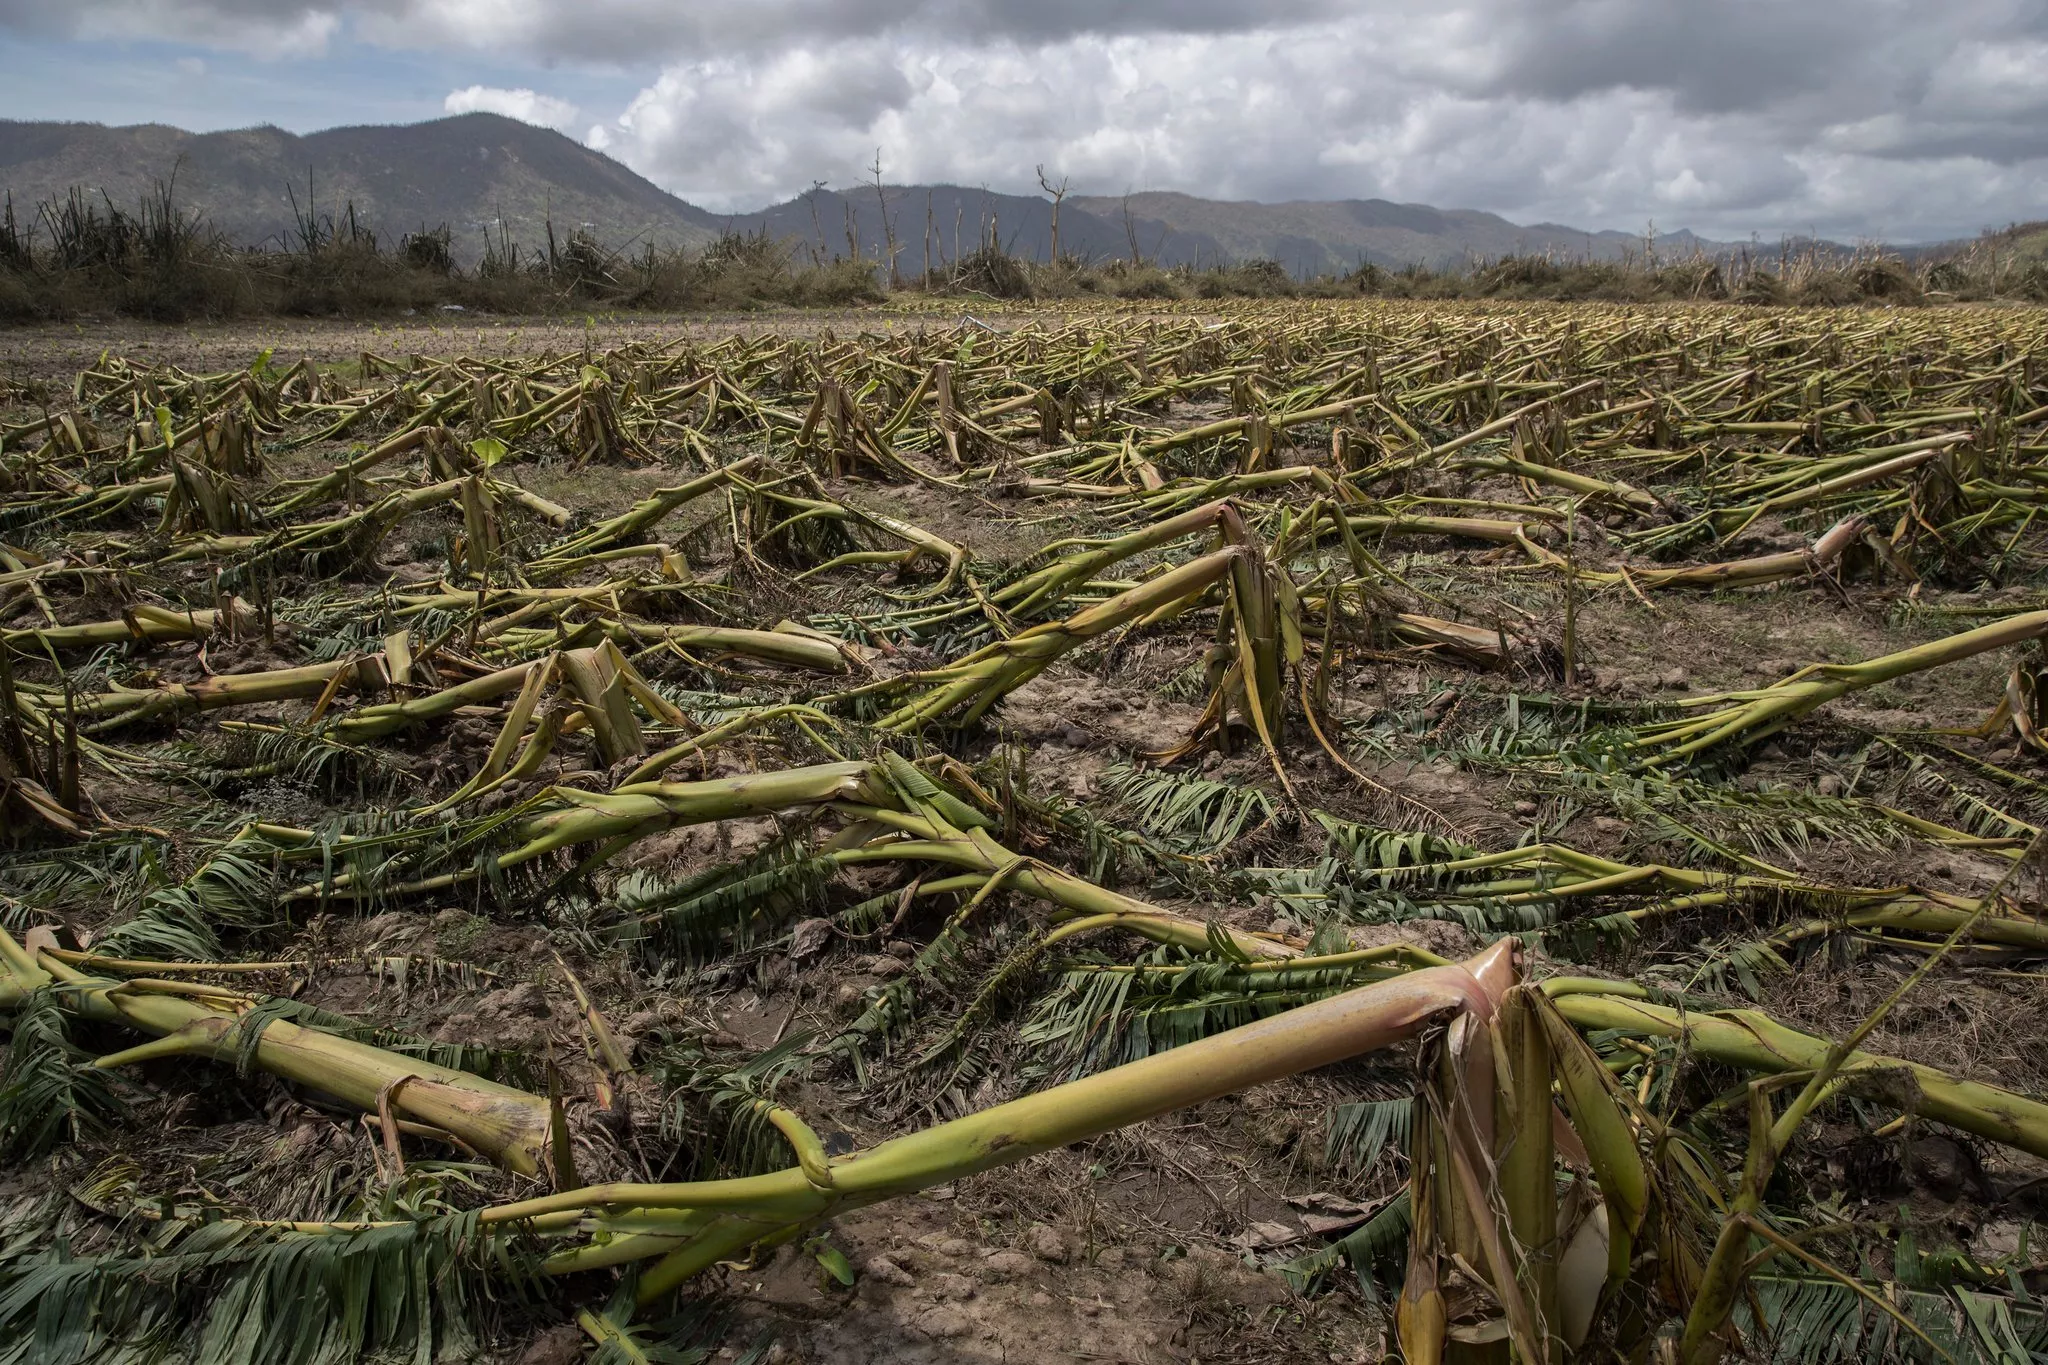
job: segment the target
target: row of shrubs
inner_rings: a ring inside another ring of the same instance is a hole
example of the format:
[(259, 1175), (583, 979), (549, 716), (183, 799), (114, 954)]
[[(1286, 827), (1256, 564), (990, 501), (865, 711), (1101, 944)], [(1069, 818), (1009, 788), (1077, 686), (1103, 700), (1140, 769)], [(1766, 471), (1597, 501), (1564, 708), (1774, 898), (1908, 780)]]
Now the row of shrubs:
[[(853, 305), (885, 298), (881, 264), (863, 260), (801, 261), (793, 244), (732, 233), (699, 250), (646, 248), (623, 255), (582, 231), (526, 250), (501, 235), (473, 265), (458, 265), (448, 228), (410, 233), (388, 245), (347, 211), (340, 222), (300, 217), (294, 241), (264, 249), (240, 249), (177, 204), (164, 184), (130, 213), (77, 191), (38, 210), (33, 228), (18, 221), (11, 198), (0, 210), (0, 320), (49, 320), (107, 313), (164, 321), (271, 315), (377, 316), (452, 307), (517, 315), (596, 307), (677, 311)], [(2048, 265), (2003, 262), (1971, 252), (1917, 267), (1891, 255), (1802, 253), (1777, 259), (1573, 260), (1521, 255), (1459, 269), (1361, 267), (1301, 280), (1270, 259), (1203, 268), (1116, 260), (1029, 262), (989, 245), (921, 278), (895, 279), (891, 289), (1008, 300), (1102, 297), (1166, 301), (1252, 297), (1689, 301), (1832, 306), (2005, 298), (2048, 302)]]
[(1410, 299), (1592, 300), (1617, 302), (1722, 301), (1764, 305), (1843, 306), (1861, 304), (1914, 304), (2002, 299), (2048, 303), (2048, 263), (2034, 262), (1992, 270), (1967, 259), (1949, 258), (1916, 268), (1897, 256), (1872, 253), (1814, 253), (1787, 260), (1760, 263), (1698, 255), (1676, 261), (1564, 260), (1542, 256), (1512, 256), (1455, 270), (1415, 265), (1393, 271), (1369, 262), (1346, 274), (1296, 279), (1274, 260), (1210, 268), (1134, 266), (1122, 259), (1090, 267), (1016, 262), (1013, 285), (1007, 290), (988, 290), (1009, 297), (1069, 297), (1094, 293), (1124, 298), (1188, 299), (1242, 297), (1340, 298), (1360, 295)]
[(378, 316), (455, 306), (482, 311), (527, 314), (593, 306), (679, 310), (851, 304), (882, 299), (872, 264), (840, 262), (801, 268), (782, 244), (732, 234), (699, 251), (647, 248), (635, 255), (618, 254), (582, 230), (528, 251), (504, 236), (488, 242), (482, 258), (465, 268), (457, 263), (450, 229), (421, 230), (388, 243), (346, 211), (340, 223), (301, 217), (292, 241), (259, 249), (240, 248), (174, 203), (168, 186), (161, 186), (132, 213), (77, 192), (39, 209), (31, 225), (21, 222), (10, 198), (0, 208), (0, 320), (27, 321), (107, 313), (164, 321), (275, 315)]

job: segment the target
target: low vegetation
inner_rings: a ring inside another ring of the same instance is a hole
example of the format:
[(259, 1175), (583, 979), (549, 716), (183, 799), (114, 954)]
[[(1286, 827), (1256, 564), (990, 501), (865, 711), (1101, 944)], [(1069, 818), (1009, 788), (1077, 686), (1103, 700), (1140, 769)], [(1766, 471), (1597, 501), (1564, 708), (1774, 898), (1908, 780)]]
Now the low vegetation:
[(342, 367), (265, 354), (216, 374), (105, 357), (67, 382), (0, 388), (0, 1361), (527, 1359), (900, 1358), (934, 1340), (1026, 1359), (2027, 1361), (2048, 1351), (2038, 1230), (2047, 1170), (2042, 641), (2048, 638), (2048, 318), (2030, 308), (1871, 312), (1219, 302), (1220, 321), (1041, 317), (853, 337), (766, 335), (542, 355), (362, 356)]
[(28, 210), (8, 200), (0, 211), (0, 320), (64, 319), (103, 312), (163, 322), (281, 315), (373, 317), (434, 310), (540, 314), (590, 309), (676, 311), (877, 303), (889, 292), (1007, 301), (1101, 298), (1164, 302), (1239, 298), (1593, 300), (1629, 303), (1727, 301), (1756, 305), (1832, 306), (1993, 300), (2048, 302), (2048, 261), (2026, 251), (2021, 230), (1911, 264), (1889, 253), (1805, 247), (1770, 253), (1662, 258), (1654, 251), (1608, 260), (1513, 256), (1451, 270), (1362, 263), (1349, 273), (1298, 278), (1276, 261), (1164, 267), (1139, 259), (1031, 261), (1012, 255), (994, 238), (960, 258), (908, 276), (881, 261), (826, 257), (797, 243), (732, 233), (700, 250), (612, 247), (582, 228), (537, 246), (486, 235), (479, 255), (444, 227), (384, 238), (345, 211), (339, 221), (302, 211), (292, 240), (254, 249), (235, 246), (177, 203), (172, 181), (130, 210), (80, 191)]

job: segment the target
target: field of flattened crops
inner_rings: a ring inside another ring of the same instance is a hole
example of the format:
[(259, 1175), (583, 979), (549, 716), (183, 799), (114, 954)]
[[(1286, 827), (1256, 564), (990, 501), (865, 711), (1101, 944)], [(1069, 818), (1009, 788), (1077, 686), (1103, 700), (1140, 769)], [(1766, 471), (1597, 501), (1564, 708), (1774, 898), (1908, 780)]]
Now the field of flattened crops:
[(105, 354), (74, 376), (0, 379), (0, 1362), (1235, 1361), (2023, 1361), (2048, 1357), (2048, 844), (2048, 314), (2033, 309), (1804, 310), (1283, 303), (1184, 313), (903, 314), (551, 351), (300, 358), (290, 332), (225, 371)]

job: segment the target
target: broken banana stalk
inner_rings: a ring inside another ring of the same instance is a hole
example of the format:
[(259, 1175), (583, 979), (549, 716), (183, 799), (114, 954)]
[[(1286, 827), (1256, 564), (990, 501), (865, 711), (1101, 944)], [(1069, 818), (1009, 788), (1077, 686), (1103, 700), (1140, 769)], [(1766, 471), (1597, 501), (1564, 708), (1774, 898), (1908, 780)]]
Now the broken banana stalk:
[(889, 754), (887, 768), (906, 811), (843, 801), (835, 804), (842, 812), (891, 832), (832, 855), (842, 865), (881, 862), (927, 862), (955, 868), (981, 878), (980, 887), (1009, 886), (1054, 904), (1062, 923), (1043, 940), (1043, 947), (1079, 934), (1114, 928), (1198, 952), (1221, 949), (1245, 961), (1297, 958), (1302, 950), (1290, 943), (1191, 918), (1106, 889), (1054, 867), (1009, 851), (989, 835), (979, 814), (942, 798), (919, 800), (905, 762)]
[(190, 1056), (257, 1068), (375, 1114), (387, 1114), (420, 1135), (442, 1137), (525, 1175), (538, 1174), (548, 1146), (550, 1101), (470, 1074), (390, 1052), (274, 1017), (250, 1027), (246, 1020), (261, 998), (215, 987), (99, 977), (73, 967), (48, 950), (31, 951), (0, 930), (0, 1011), (13, 1012), (36, 990), (57, 989), (67, 1013), (152, 1034), (152, 1040), (96, 1060), (104, 1070), (165, 1056)]
[[(71, 703), (83, 733), (101, 733), (121, 726), (246, 705), (331, 697), (371, 676), (380, 686), (386, 675), (382, 671), (390, 650), (291, 668), (209, 676), (192, 683), (168, 683), (146, 688), (114, 687), (106, 692), (72, 698)], [(63, 715), (67, 699), (55, 689), (18, 683), (18, 699), (25, 713), (38, 716)]]
[(1217, 500), (1131, 533), (1105, 542), (1054, 541), (1038, 553), (1047, 553), (1079, 544), (1092, 545), (1018, 579), (989, 594), (991, 601), (1013, 615), (1026, 616), (1042, 610), (1076, 587), (1086, 584), (1108, 566), (1192, 534), (1215, 529), (1230, 543), (1244, 543), (1249, 534), (1239, 510), (1227, 500)]
[[(1650, 897), (1646, 903), (1617, 915), (1635, 923), (1734, 903), (1744, 897), (1765, 896), (1833, 909), (1832, 917), (1785, 925), (1761, 941), (1777, 948), (1849, 929), (1924, 937), (1944, 935), (1967, 921), (1972, 942), (2030, 953), (2048, 953), (2048, 925), (2003, 901), (1991, 902), (1901, 885), (1877, 887), (1818, 883), (1749, 859), (1755, 871), (1736, 873), (1653, 864), (1624, 863), (1555, 844), (1539, 844), (1453, 861), (1419, 865), (1394, 872), (1394, 880), (1432, 886), (1437, 899), (1505, 907), (1562, 905), (1572, 901), (1617, 895)], [(1474, 873), (1505, 873), (1477, 882), (1460, 880)]]
[(903, 543), (901, 550), (856, 550), (840, 554), (795, 575), (796, 582), (851, 565), (890, 563), (907, 568), (921, 560), (932, 560), (942, 566), (941, 575), (932, 585), (912, 593), (883, 592), (884, 597), (910, 605), (942, 596), (956, 584), (967, 569), (967, 549), (911, 523), (883, 514), (833, 502), (776, 491), (763, 494), (777, 503), (796, 509), (795, 513), (762, 533), (758, 539), (765, 540), (802, 522), (825, 520), (865, 526)]
[(1549, 549), (1528, 542), (1524, 548), (1540, 563), (1569, 572), (1578, 582), (1596, 587), (1623, 586), (1639, 592), (1644, 589), (1712, 589), (1757, 587), (1830, 573), (1854, 545), (1870, 543), (1887, 562), (1896, 560), (1896, 552), (1870, 530), (1867, 520), (1859, 515), (1842, 519), (1806, 548), (1711, 564), (1672, 566), (1633, 566), (1611, 570), (1579, 568)]
[(467, 479), (452, 479), (391, 494), (355, 512), (262, 535), (198, 535), (179, 541), (162, 559), (168, 564), (218, 556), (250, 563), (290, 558), (309, 559), (342, 553), (358, 556), (369, 554), (405, 519), (430, 508), (460, 501)]
[(854, 762), (690, 783), (654, 783), (620, 788), (606, 795), (562, 792), (578, 809), (541, 817), (528, 826), (529, 843), (499, 859), (499, 866), (510, 866), (572, 844), (601, 841), (630, 842), (679, 825), (802, 806), (826, 806), (859, 822), (855, 843), (832, 849), (831, 858), (842, 867), (873, 863), (935, 863), (981, 879), (976, 885), (995, 880), (1055, 905), (1063, 921), (1046, 942), (1111, 927), (1202, 952), (1214, 946), (1219, 935), (1239, 957), (1256, 960), (1293, 958), (1302, 951), (1289, 943), (1190, 918), (1104, 888), (1003, 847), (985, 830), (986, 818), (935, 786), (899, 757), (886, 753), (882, 764)]
[(927, 681), (934, 685), (877, 722), (878, 728), (897, 733), (907, 733), (960, 712), (959, 724), (971, 724), (1004, 696), (1035, 677), (1061, 655), (1116, 627), (1141, 619), (1160, 619), (1181, 609), (1226, 578), (1245, 550), (1234, 546), (1204, 556), (1061, 621), (1038, 625), (969, 655), (948, 667), (897, 681)]
[[(1542, 983), (1562, 1015), (1581, 1031), (1614, 1030), (1634, 1037), (1676, 1039), (1704, 1056), (1746, 1071), (1770, 1073), (1810, 1072), (1822, 1062), (1831, 1047), (1830, 1041), (1794, 1030), (1755, 1010), (1693, 1012), (1652, 1003), (1643, 988), (1632, 983), (1592, 978), (1557, 977)], [(1840, 1067), (1844, 1074), (1891, 1072), (1909, 1081), (1904, 1099), (1912, 1113), (2042, 1157), (2048, 1157), (2048, 1103), (1912, 1062), (1856, 1050)]]
[(560, 566), (628, 541), (655, 526), (671, 512), (704, 495), (754, 473), (762, 461), (757, 454), (683, 484), (657, 490), (624, 513), (597, 524), (553, 544), (529, 566), (530, 573), (545, 574)]
[(235, 598), (227, 609), (182, 610), (149, 604), (136, 604), (126, 609), (120, 619), (61, 626), (0, 631), (0, 647), (48, 649), (60, 651), (98, 648), (112, 644), (132, 643), (149, 645), (175, 641), (206, 639), (222, 628), (232, 631), (256, 621), (255, 609)]
[(1717, 708), (1699, 716), (1647, 727), (1629, 747), (1644, 752), (1643, 766), (1655, 766), (1680, 760), (1727, 743), (1753, 744), (1784, 728), (1795, 720), (1842, 696), (1910, 674), (2048, 636), (2048, 610), (2014, 616), (1919, 646), (1852, 665), (1812, 665), (1766, 688), (1693, 697), (1677, 704), (1690, 708)]
[[(958, 870), (965, 891), (993, 881), (1050, 902), (1060, 923), (1048, 941), (1113, 928), (1199, 952), (1219, 946), (1241, 960), (1284, 960), (1300, 956), (1302, 948), (1292, 943), (1196, 919), (1126, 896), (1005, 848), (987, 833), (985, 817), (930, 782), (906, 761), (885, 752), (884, 762), (849, 761), (700, 781), (632, 783), (603, 794), (558, 786), (546, 795), (560, 806), (525, 820), (516, 833), (521, 842), (495, 859), (497, 868), (512, 868), (570, 848), (594, 844), (607, 857), (647, 837), (680, 827), (785, 811), (828, 809), (856, 821), (847, 831), (827, 841), (820, 851), (841, 867), (884, 862), (936, 864)], [(344, 870), (287, 894), (289, 899), (343, 898), (356, 894), (358, 877)], [(311, 851), (319, 847), (310, 831), (259, 830), (267, 847)], [(403, 887), (385, 885), (381, 893), (445, 887), (475, 874), (474, 869)], [(331, 850), (337, 862), (345, 861), (353, 849), (344, 841)], [(496, 749), (486, 771), (497, 767)]]
[[(643, 1305), (662, 1299), (700, 1272), (760, 1244), (774, 1244), (836, 1215), (963, 1178), (1243, 1089), (1395, 1045), (1446, 1019), (1492, 1011), (1510, 946), (1499, 945), (1467, 963), (1430, 968), (1368, 986), (851, 1154), (833, 1157), (799, 1116), (778, 1107), (769, 1117), (791, 1146), (794, 1165), (773, 1174), (681, 1184), (610, 1183), (486, 1208), (477, 1219), (487, 1233), (568, 1242), (543, 1262), (548, 1273), (565, 1274), (659, 1258), (640, 1278), (636, 1298)], [(379, 1224), (293, 1225), (301, 1231), (363, 1232)]]

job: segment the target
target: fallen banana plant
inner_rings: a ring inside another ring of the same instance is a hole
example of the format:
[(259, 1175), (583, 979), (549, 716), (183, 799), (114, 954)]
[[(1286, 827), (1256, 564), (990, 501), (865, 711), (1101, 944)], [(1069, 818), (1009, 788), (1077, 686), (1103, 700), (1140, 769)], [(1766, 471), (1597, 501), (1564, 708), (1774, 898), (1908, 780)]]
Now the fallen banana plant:
[(1845, 695), (1914, 673), (1960, 661), (1989, 651), (2039, 639), (2048, 634), (2048, 611), (2020, 614), (1932, 642), (1853, 665), (1811, 665), (1766, 688), (1693, 697), (1678, 704), (1692, 710), (1715, 708), (1701, 715), (1649, 726), (1629, 746), (1644, 755), (1642, 762), (1655, 765), (1680, 761), (1728, 743), (1752, 745), (1774, 734), (1801, 717)]
[[(1904, 563), (1889, 543), (1876, 536), (1865, 517), (1851, 516), (1837, 523), (1806, 548), (1710, 564), (1677, 566), (1635, 565), (1608, 570), (1590, 569), (1571, 564), (1552, 550), (1528, 544), (1533, 559), (1570, 574), (1578, 582), (1593, 586), (1623, 586), (1639, 594), (1645, 589), (1711, 590), (1756, 587), (1833, 573), (1848, 553), (1857, 546), (1865, 546), (1883, 562), (1904, 571)], [(1900, 575), (1911, 579), (1910, 570)]]
[(146, 603), (131, 605), (118, 620), (0, 632), (0, 647), (57, 650), (88, 649), (129, 642), (144, 646), (177, 641), (206, 639), (222, 630), (232, 633), (255, 623), (255, 610), (247, 603), (234, 598), (227, 607), (219, 609), (178, 610)]
[[(563, 1275), (652, 1260), (635, 1285), (637, 1303), (651, 1306), (715, 1264), (788, 1239), (839, 1214), (982, 1172), (1164, 1113), (1419, 1036), (1426, 1040), (1411, 1132), (1409, 1264), (1397, 1308), (1402, 1349), (1410, 1359), (1446, 1359), (1487, 1342), (1507, 1342), (1520, 1360), (1580, 1348), (1604, 1314), (1609, 1332), (1649, 1331), (1660, 1303), (1682, 1306), (1707, 1275), (1702, 1241), (1712, 1196), (1691, 1167), (1658, 1156), (1657, 1128), (1580, 1038), (1577, 1029), (1680, 1037), (1744, 1068), (1804, 1074), (1827, 1044), (1741, 1016), (1708, 1016), (1699, 1036), (1692, 1021), (1627, 998), (1628, 984), (1564, 978), (1523, 986), (1512, 946), (1504, 943), (1460, 965), (1427, 966), (886, 1143), (835, 1157), (795, 1112), (772, 1105), (764, 1115), (789, 1144), (796, 1164), (773, 1174), (689, 1183), (596, 1185), (489, 1206), (474, 1215), (472, 1236), (538, 1239), (543, 1273)], [(500, 1158), (532, 1170), (548, 1130), (548, 1104), (453, 1072), (452, 1077), (275, 1020), (254, 1035), (255, 1064), (383, 1113), (415, 1115), (400, 1131), (429, 1136), (490, 1135)], [(19, 1010), (32, 993), (61, 981), (77, 1012), (163, 1032), (159, 1042), (100, 1060), (102, 1068), (169, 1052), (231, 1056), (254, 1000), (212, 988), (128, 990), (0, 937), (10, 971), (4, 1005)], [(2048, 1108), (1917, 1068), (1917, 1111), (2034, 1150), (2048, 1150)], [(369, 1239), (410, 1225), (392, 1221), (245, 1225), (273, 1238)], [(1849, 1052), (1846, 1074), (1900, 1066)], [(372, 1091), (371, 1082), (396, 1063), (414, 1069)], [(113, 1313), (101, 1329), (117, 1335), (123, 1319)]]
[(630, 510), (554, 542), (528, 566), (529, 574), (538, 578), (567, 572), (593, 561), (593, 557), (634, 539), (653, 528), (674, 511), (718, 489), (738, 485), (758, 471), (759, 457), (750, 456), (683, 484), (659, 490), (636, 503)]
[(203, 984), (93, 975), (68, 965), (54, 952), (30, 950), (0, 930), (0, 954), (8, 971), (0, 979), (0, 1013), (23, 1010), (38, 992), (53, 992), (69, 1016), (129, 1027), (154, 1036), (146, 1043), (97, 1058), (92, 1065), (104, 1071), (164, 1057), (199, 1057), (262, 1070), (382, 1117), (399, 1131), (449, 1142), (525, 1174), (539, 1173), (548, 1150), (551, 1116), (547, 1100), (423, 1059), (398, 1055), (290, 1021), (289, 1013), (267, 1008), (259, 998)]
[(166, 683), (134, 688), (116, 685), (101, 694), (71, 695), (50, 685), (16, 684), (12, 705), (22, 714), (47, 728), (52, 717), (75, 716), (81, 733), (96, 734), (122, 727), (231, 708), (291, 700), (328, 699), (354, 688), (382, 689), (406, 679), (419, 659), (407, 632), (395, 632), (380, 651), (296, 667), (208, 676), (192, 683)]
[[(2048, 926), (2016, 904), (1903, 886), (1871, 887), (1818, 882), (1752, 858), (1743, 858), (1747, 871), (1727, 872), (1650, 863), (1628, 863), (1549, 843), (1452, 860), (1393, 868), (1371, 874), (1371, 880), (1423, 899), (1427, 913), (1457, 917), (1478, 927), (1510, 927), (1541, 932), (1553, 925), (1566, 940), (1608, 935), (1633, 936), (1651, 924), (1683, 916), (1761, 905), (1779, 915), (1802, 908), (1815, 917), (1781, 923), (1764, 937), (1737, 949), (1712, 952), (1707, 969), (1717, 979), (1730, 973), (1735, 958), (1747, 969), (1786, 970), (1782, 953), (1835, 934), (1853, 934), (1898, 948), (1925, 944), (1969, 923), (1971, 944), (2021, 955), (2048, 954)], [(1625, 908), (1612, 908), (1615, 901), (1637, 902)]]
[[(706, 782), (629, 784), (602, 794), (556, 789), (570, 808), (532, 818), (520, 831), (525, 841), (496, 857), (495, 866), (507, 869), (577, 845), (597, 843), (607, 856), (661, 831), (746, 814), (811, 807), (832, 809), (857, 823), (825, 844), (824, 855), (840, 867), (868, 864), (938, 864), (960, 874), (926, 889), (974, 894), (1004, 886), (1050, 901), (1063, 923), (1046, 942), (1109, 927), (1200, 950), (1222, 941), (1247, 958), (1287, 958), (1300, 953), (1295, 945), (1181, 915), (1101, 887), (1003, 847), (986, 831), (990, 820), (886, 750), (881, 763), (853, 761)], [(335, 888), (346, 889), (345, 878), (335, 878)]]
[[(1392, 1045), (1447, 1017), (1491, 1007), (1486, 991), (1500, 972), (1484, 960), (1419, 972), (1165, 1055), (1059, 1087), (862, 1151), (834, 1157), (798, 1115), (777, 1107), (767, 1115), (792, 1148), (797, 1164), (776, 1174), (687, 1184), (610, 1184), (491, 1206), (465, 1219), (467, 1236), (540, 1245), (544, 1274), (563, 1275), (653, 1259), (638, 1280), (635, 1296), (642, 1305), (660, 1301), (697, 1274), (760, 1243), (774, 1243), (840, 1213), (959, 1179), (1259, 1083)], [(389, 1220), (330, 1224), (303, 1222), (239, 1226), (284, 1248), (317, 1237), (332, 1256), (346, 1258), (355, 1244), (417, 1235), (424, 1226)], [(92, 1316), (91, 1339), (115, 1346), (138, 1325), (129, 1308), (107, 1301)], [(431, 1092), (434, 1081), (422, 1078), (371, 1097), (387, 1109), (426, 1104), (407, 1094), (414, 1085)], [(52, 1328), (32, 1325), (12, 1298), (0, 1300), (0, 1319), (40, 1340)], [(49, 1292), (97, 1301), (98, 1282), (76, 1279)], [(279, 1021), (264, 1035), (290, 1027)]]
[(1043, 671), (1051, 662), (1087, 641), (1128, 623), (1165, 620), (1191, 607), (1194, 600), (1227, 579), (1244, 552), (1234, 546), (1198, 558), (1060, 622), (1035, 626), (968, 656), (942, 670), (900, 678), (868, 690), (897, 690), (909, 683), (930, 683), (930, 688), (880, 719), (879, 728), (905, 734), (958, 713), (957, 724), (971, 724), (1003, 697)]
[[(1673, 1039), (1716, 1061), (1745, 1071), (1793, 1075), (1811, 1074), (1830, 1050), (1830, 1041), (1789, 1028), (1754, 1010), (1688, 1011), (1652, 1002), (1643, 988), (1626, 982), (1560, 977), (1542, 983), (1564, 1017), (1581, 1030), (1611, 1030), (1637, 1037)], [(1905, 1075), (1912, 1082), (1903, 1094), (1910, 1112), (2040, 1156), (2048, 1156), (2048, 1104), (1916, 1063), (1854, 1051), (1842, 1063), (1842, 1072)]]

